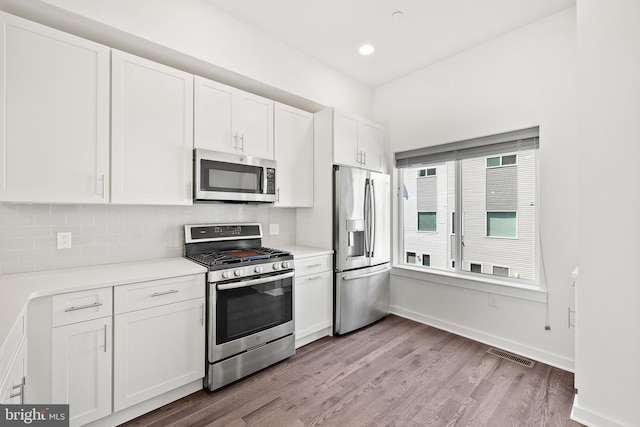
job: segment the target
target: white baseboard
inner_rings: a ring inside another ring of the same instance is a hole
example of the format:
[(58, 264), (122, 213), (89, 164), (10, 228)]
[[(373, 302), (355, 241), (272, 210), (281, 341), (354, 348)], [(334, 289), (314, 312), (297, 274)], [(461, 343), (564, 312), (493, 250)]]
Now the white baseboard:
[(480, 342), (509, 351), (570, 372), (574, 372), (574, 360), (543, 351), (476, 330), (465, 327), (395, 306), (390, 306), (391, 313), (412, 320), (468, 338)]
[(203, 389), (203, 380), (199, 379), (166, 393), (117, 412), (87, 425), (89, 427), (111, 427), (119, 425), (174, 401)]
[(312, 332), (298, 338), (298, 333), (296, 333), (295, 347), (296, 349), (326, 336), (332, 336), (332, 326), (328, 326), (322, 329)]
[(614, 421), (603, 416), (580, 407), (578, 400), (578, 395), (575, 395), (570, 418), (572, 420), (590, 427), (624, 427), (625, 425)]

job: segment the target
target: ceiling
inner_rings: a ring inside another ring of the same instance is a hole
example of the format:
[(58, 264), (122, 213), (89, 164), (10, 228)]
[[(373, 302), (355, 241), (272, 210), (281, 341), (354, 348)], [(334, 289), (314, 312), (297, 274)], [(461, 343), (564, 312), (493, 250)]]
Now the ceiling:
[[(204, 0), (204, 1), (267, 34), (372, 87), (383, 84), (530, 23), (575, 5), (576, 0), (267, 0)], [(359, 46), (367, 42), (376, 48), (372, 55), (363, 56), (358, 53)], [(402, 11), (403, 19), (393, 19), (392, 13)]]

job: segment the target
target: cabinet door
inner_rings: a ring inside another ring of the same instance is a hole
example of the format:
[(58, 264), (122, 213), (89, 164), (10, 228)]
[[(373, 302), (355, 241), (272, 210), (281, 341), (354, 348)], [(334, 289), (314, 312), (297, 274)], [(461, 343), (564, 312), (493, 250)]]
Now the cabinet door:
[(109, 51), (107, 47), (0, 12), (0, 156), (0, 201), (71, 203), (108, 203), (109, 181)]
[(234, 113), (236, 109), (237, 95), (238, 90), (232, 87), (197, 76), (195, 76), (194, 85), (195, 98), (194, 125), (194, 148), (199, 148), (230, 153), (236, 153), (238, 148), (237, 135)]
[(380, 172), (384, 169), (383, 161), (384, 145), (384, 128), (381, 126), (371, 122), (365, 121), (359, 122), (358, 145), (361, 155), (361, 163), (364, 168)]
[(114, 387), (114, 411), (118, 411), (204, 377), (205, 360), (204, 309), (204, 297), (192, 300), (136, 311), (115, 316)]
[(307, 336), (332, 326), (332, 315), (333, 303), (332, 296), (332, 273), (328, 271), (295, 278), (295, 333), (297, 342)]
[(79, 323), (53, 328), (52, 337), (52, 403), (68, 403), (70, 412), (70, 426), (82, 425), (111, 414), (112, 330), (112, 317), (108, 317)]
[(238, 148), (241, 153), (249, 156), (274, 160), (273, 123), (273, 101), (247, 92), (238, 91)]
[(337, 110), (334, 110), (334, 122), (333, 159), (333, 163), (359, 167), (361, 160), (361, 154), (358, 150), (358, 120), (355, 116), (348, 115)]
[(21, 343), (16, 352), (14, 358), (9, 366), (5, 379), (0, 386), (0, 404), (20, 404), (25, 403), (25, 387), (27, 372), (27, 349), (26, 338)]
[(313, 147), (313, 114), (279, 103), (275, 103), (275, 119), (274, 126), (275, 138), (274, 145), (277, 168), (276, 182), (277, 190), (277, 201), (274, 206), (285, 207), (313, 207), (313, 170), (314, 166)]
[(112, 58), (112, 203), (186, 205), (192, 204), (193, 97), (193, 75), (139, 57), (113, 50)]

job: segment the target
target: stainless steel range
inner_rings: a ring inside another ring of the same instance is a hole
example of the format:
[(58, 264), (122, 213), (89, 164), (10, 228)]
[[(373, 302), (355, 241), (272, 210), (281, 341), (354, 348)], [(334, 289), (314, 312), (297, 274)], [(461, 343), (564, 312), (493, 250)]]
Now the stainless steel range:
[(294, 264), (292, 255), (286, 251), (262, 247), (262, 232), (260, 224), (202, 224), (185, 226), (185, 250), (187, 258), (208, 267), (207, 302), (207, 363), (205, 387), (214, 390), (290, 356), (295, 352), (293, 305)]

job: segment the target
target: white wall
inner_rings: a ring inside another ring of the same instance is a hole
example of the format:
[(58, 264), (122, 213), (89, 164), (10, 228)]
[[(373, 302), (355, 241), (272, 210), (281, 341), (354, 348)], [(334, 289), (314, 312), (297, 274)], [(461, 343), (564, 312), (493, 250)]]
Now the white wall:
[(640, 281), (638, 277), (638, 258), (640, 254), (640, 169), (637, 162), (640, 157), (640, 25), (640, 3), (636, 0), (578, 0), (579, 115), (580, 165), (579, 209), (580, 213), (579, 257), (580, 275), (577, 289), (576, 368), (576, 385), (579, 391), (573, 414), (576, 419), (588, 425), (609, 426), (639, 426), (640, 378)]
[(325, 106), (335, 106), (370, 118), (372, 114), (372, 89), (287, 45), (271, 38), (200, 0), (96, 0), (92, 1), (80, 0), (0, 0), (0, 7), (11, 13), (20, 12), (28, 18), (33, 16), (52, 21), (43, 23), (51, 25), (59, 23), (76, 28), (80, 23), (64, 23), (69, 15), (76, 21), (87, 18), (115, 29), (181, 53), (203, 62), (253, 80), (263, 92), (273, 88), (304, 98)]
[[(190, 206), (75, 205), (22, 204), (0, 203), (0, 274), (9, 274), (95, 265), (140, 260), (182, 256), (184, 251), (184, 224), (239, 222), (258, 222), (262, 224), (265, 246), (277, 247), (294, 244), (296, 235), (295, 210), (255, 205), (201, 204)], [(72, 249), (56, 249), (56, 232), (72, 232)], [(268, 224), (279, 223), (279, 234), (270, 236)]]
[(378, 88), (374, 91), (374, 117), (390, 127), (390, 145), (393, 152), (473, 138), (540, 125), (540, 219), (547, 279), (551, 331), (545, 331), (546, 304), (507, 296), (497, 296), (498, 308), (490, 307), (488, 293), (398, 276), (392, 277), (392, 306), (398, 313), (533, 357), (567, 369), (573, 369), (574, 351), (573, 330), (568, 328), (567, 309), (573, 302), (571, 273), (577, 263), (578, 171), (577, 153), (580, 147), (576, 137), (576, 9), (571, 8), (495, 39)]

